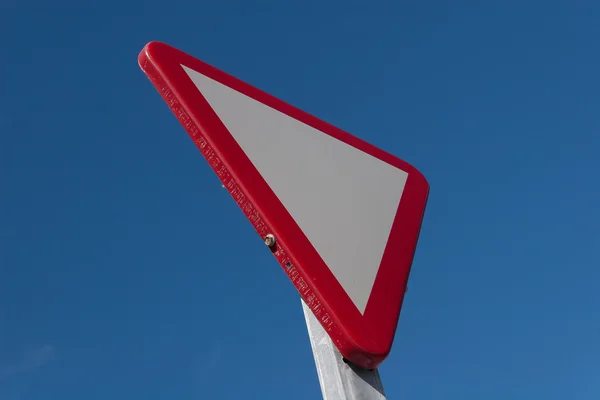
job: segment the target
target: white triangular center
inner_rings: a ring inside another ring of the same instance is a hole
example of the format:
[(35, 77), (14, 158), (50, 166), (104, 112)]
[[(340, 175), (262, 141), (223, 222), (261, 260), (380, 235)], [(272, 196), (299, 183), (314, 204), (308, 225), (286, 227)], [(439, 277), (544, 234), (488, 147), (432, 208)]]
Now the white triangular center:
[(195, 71), (182, 66), (226, 127), (302, 230), (361, 313), (365, 310), (407, 179), (407, 173), (253, 99)]

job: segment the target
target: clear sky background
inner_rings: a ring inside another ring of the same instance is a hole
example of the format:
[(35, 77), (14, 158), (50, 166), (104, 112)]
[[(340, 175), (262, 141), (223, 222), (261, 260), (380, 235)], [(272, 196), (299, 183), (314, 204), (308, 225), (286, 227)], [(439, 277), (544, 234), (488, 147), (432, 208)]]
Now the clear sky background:
[(0, 400), (319, 399), (320, 392), (298, 294), (139, 67), (136, 56), (148, 40), (164, 41), (275, 95), (410, 162), (423, 172), (431, 184), (431, 195), (393, 351), (380, 370), (389, 399), (600, 399), (600, 77), (600, 3), (596, 1), (252, 1), (102, 2), (2, 0), (0, 11)]

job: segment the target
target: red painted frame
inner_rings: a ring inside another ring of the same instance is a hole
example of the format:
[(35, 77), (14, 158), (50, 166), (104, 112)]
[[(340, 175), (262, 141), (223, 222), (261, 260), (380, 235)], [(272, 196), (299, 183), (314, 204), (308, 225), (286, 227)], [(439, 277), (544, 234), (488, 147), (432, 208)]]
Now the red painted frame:
[[(305, 301), (324, 327), (343, 356), (363, 368), (376, 368), (390, 352), (398, 321), (407, 282), (429, 193), (429, 186), (423, 175), (408, 163), (345, 132), (183, 52), (163, 43), (151, 42), (144, 47), (138, 58), (140, 67), (149, 78), (260, 235), (272, 234), (278, 239), (273, 253)], [(372, 292), (363, 316), (359, 311), (317, 252), (201, 94), (181, 66), (186, 66), (252, 98), (407, 172), (408, 176), (404, 191)]]

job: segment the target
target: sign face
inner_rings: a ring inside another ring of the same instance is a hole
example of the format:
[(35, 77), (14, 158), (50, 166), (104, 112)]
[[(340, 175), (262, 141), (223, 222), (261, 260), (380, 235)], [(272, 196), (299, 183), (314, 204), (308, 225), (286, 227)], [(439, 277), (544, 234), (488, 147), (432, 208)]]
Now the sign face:
[(363, 368), (375, 368), (386, 358), (391, 349), (429, 191), (429, 185), (421, 173), (407, 163), (339, 129), (170, 46), (159, 42), (151, 42), (144, 47), (138, 59), (140, 65), (244, 213), (267, 244), (307, 304), (323, 326), (342, 355)]

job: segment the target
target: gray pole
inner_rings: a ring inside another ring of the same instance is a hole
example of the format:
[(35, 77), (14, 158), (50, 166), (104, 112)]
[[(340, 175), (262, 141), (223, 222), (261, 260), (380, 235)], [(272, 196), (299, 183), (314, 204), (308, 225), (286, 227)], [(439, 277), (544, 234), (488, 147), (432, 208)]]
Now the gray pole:
[(326, 332), (303, 300), (302, 302), (303, 309), (321, 388), (324, 400), (382, 400), (386, 399), (378, 370), (366, 370), (351, 364), (346, 363)]

